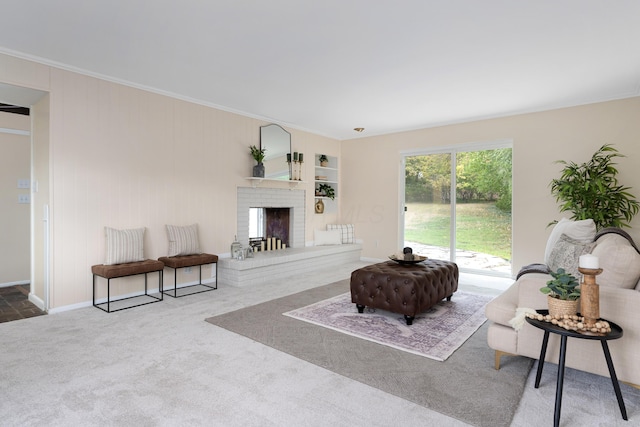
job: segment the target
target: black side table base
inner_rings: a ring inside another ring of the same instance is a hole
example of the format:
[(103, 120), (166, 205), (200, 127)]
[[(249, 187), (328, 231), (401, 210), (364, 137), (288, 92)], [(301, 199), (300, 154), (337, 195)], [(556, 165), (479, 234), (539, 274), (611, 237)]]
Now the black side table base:
[(622, 417), (626, 422), (628, 419), (626, 409), (607, 343), (607, 339), (616, 339), (622, 337), (622, 329), (618, 326), (613, 324), (617, 329), (617, 333), (606, 336), (591, 336), (583, 335), (565, 330), (548, 323), (527, 318), (527, 322), (536, 327), (543, 330), (544, 333), (535, 381), (535, 388), (539, 388), (540, 382), (545, 360), (550, 332), (560, 335), (561, 342), (559, 355), (554, 416), (554, 427), (558, 427), (561, 413), (562, 398), (566, 356), (567, 340), (569, 336), (577, 338), (594, 339), (598, 339), (601, 343), (604, 354)]

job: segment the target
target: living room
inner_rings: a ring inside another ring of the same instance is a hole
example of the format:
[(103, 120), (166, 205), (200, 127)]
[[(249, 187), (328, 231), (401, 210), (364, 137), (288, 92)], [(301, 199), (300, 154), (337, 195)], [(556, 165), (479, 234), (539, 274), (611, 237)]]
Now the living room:
[[(50, 205), (51, 248), (49, 310), (81, 306), (91, 300), (90, 266), (101, 262), (104, 256), (103, 227), (125, 228), (146, 227), (145, 255), (153, 260), (166, 254), (165, 224), (199, 224), (203, 251), (219, 254), (227, 253), (236, 233), (236, 187), (251, 187), (247, 180), (253, 163), (247, 146), (259, 142), (259, 127), (266, 122), (37, 63), (4, 54), (0, 56), (5, 84), (35, 88), (50, 93), (45, 99), (49, 132), (42, 139), (50, 161), (41, 163), (51, 170), (33, 170), (42, 183), (49, 181), (48, 195), (43, 184), (33, 198), (38, 219), (41, 205)], [(540, 261), (549, 231), (548, 223), (561, 217), (548, 185), (560, 170), (556, 160), (584, 161), (604, 143), (611, 143), (628, 158), (619, 161), (620, 180), (632, 188), (640, 188), (640, 179), (634, 160), (640, 153), (636, 140), (640, 132), (640, 96), (618, 100), (405, 132), (340, 141), (291, 128), (292, 148), (311, 157), (320, 152), (341, 158), (341, 187), (338, 212), (314, 215), (313, 167), (303, 168), (306, 194), (305, 241), (312, 242), (314, 231), (332, 223), (354, 223), (364, 258), (381, 259), (400, 248), (399, 167), (402, 151), (507, 139), (513, 140), (513, 273), (528, 263)], [(36, 285), (35, 294), (44, 301), (43, 285)], [(629, 232), (637, 239), (637, 218)], [(36, 236), (36, 250), (45, 240)], [(33, 121), (38, 122), (39, 113), (36, 105)], [(40, 152), (36, 138), (35, 152)]]
[[(43, 95), (32, 107), (32, 120), (28, 122), (33, 139), (32, 177), (39, 182), (38, 192), (32, 194), (33, 260), (26, 274), (33, 278), (34, 299), (52, 314), (85, 308), (91, 304), (91, 266), (104, 260), (104, 227), (126, 228), (145, 227), (145, 256), (153, 260), (167, 254), (165, 224), (198, 224), (203, 251), (226, 255), (237, 231), (237, 188), (252, 186), (248, 180), (253, 164), (248, 147), (259, 142), (259, 127), (276, 120), (225, 110), (186, 96), (182, 98), (148, 88), (6, 49), (0, 50), (0, 84), (38, 91)], [(502, 116), (479, 116), (471, 120), (376, 135), (353, 133), (352, 137), (333, 137), (281, 123), (292, 135), (292, 148), (310, 160), (303, 167), (303, 182), (296, 188), (305, 191), (305, 242), (312, 243), (315, 231), (333, 223), (354, 223), (357, 238), (362, 241), (362, 258), (382, 260), (401, 246), (401, 161), (402, 153), (510, 139), (513, 145), (513, 274), (526, 264), (541, 261), (550, 228), (546, 225), (562, 216), (548, 186), (561, 170), (556, 160), (583, 162), (602, 145), (609, 142), (627, 157), (619, 161), (620, 180), (637, 192), (640, 188), (640, 175), (636, 167), (640, 152), (640, 91), (637, 83), (632, 90), (621, 89), (615, 95), (586, 97), (571, 106), (558, 102), (555, 108), (537, 111), (525, 109)], [(314, 213), (312, 158), (321, 153), (340, 158), (340, 191), (335, 212)], [(360, 388), (328, 376), (321, 379), (358, 393)], [(242, 342), (256, 358), (272, 356), (271, 352)], [(634, 219), (629, 233), (640, 242), (640, 219)], [(49, 235), (40, 227), (46, 209)], [(232, 339), (225, 344), (230, 352), (239, 344)], [(277, 188), (290, 188), (287, 184), (267, 184)], [(223, 297), (239, 290), (219, 292)], [(461, 104), (467, 102), (463, 93), (458, 99)], [(271, 297), (267, 292), (254, 300)], [(408, 409), (401, 401), (396, 408)], [(284, 368), (289, 360), (279, 359)]]

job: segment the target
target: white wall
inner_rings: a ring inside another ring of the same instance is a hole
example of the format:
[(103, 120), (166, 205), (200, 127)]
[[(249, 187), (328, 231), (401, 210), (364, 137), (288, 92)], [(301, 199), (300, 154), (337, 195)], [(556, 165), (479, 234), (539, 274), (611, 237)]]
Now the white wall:
[[(401, 214), (398, 200), (404, 200), (399, 190), (404, 175), (400, 164), (402, 151), (486, 141), (513, 140), (513, 268), (515, 274), (524, 265), (535, 262), (542, 262), (546, 240), (550, 231), (546, 224), (561, 217), (549, 188), (550, 181), (558, 176), (562, 166), (553, 162), (560, 160), (584, 162), (603, 144), (610, 143), (627, 157), (618, 160), (621, 183), (632, 187), (632, 193), (640, 200), (640, 143), (640, 97), (550, 111), (420, 130), (376, 137), (362, 138), (342, 142), (342, 221), (355, 223), (358, 236), (364, 239), (363, 257), (384, 258), (398, 248)], [(634, 228), (628, 231), (640, 242), (640, 216), (633, 221)]]
[[(30, 180), (30, 136), (23, 133), (29, 132), (30, 124), (29, 116), (5, 113), (0, 113), (0, 210), (1, 214), (0, 229), (0, 286), (16, 284), (29, 283), (30, 275), (30, 204), (18, 204), (18, 195), (30, 195), (30, 189), (19, 189), (17, 185), (18, 180)], [(15, 132), (24, 132), (21, 134)]]

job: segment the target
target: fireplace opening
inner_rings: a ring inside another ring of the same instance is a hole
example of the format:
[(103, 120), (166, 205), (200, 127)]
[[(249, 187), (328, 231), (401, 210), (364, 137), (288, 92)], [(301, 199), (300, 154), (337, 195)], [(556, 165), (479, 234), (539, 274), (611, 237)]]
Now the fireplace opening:
[(259, 246), (260, 242), (264, 241), (268, 238), (274, 238), (280, 240), (284, 246), (290, 247), (289, 239), (290, 229), (290, 208), (249, 208), (249, 240), (251, 245)]

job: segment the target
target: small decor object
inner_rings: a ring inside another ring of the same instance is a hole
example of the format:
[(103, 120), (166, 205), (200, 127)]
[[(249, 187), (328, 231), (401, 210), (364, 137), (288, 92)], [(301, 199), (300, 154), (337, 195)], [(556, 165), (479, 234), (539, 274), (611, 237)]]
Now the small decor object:
[(319, 156), (319, 160), (318, 158), (321, 167), (327, 167), (328, 163), (328, 158), (326, 155), (322, 154), (320, 155)]
[(237, 236), (234, 236), (234, 241), (231, 245), (230, 250), (231, 257), (235, 259), (239, 259), (243, 249), (241, 244), (237, 240)]
[(563, 268), (559, 268), (556, 272), (550, 272), (553, 278), (547, 282), (547, 286), (540, 288), (541, 292), (548, 295), (549, 315), (575, 315), (578, 311), (580, 293), (579, 284), (575, 276), (568, 274)]
[(599, 261), (596, 256), (589, 254), (585, 254), (580, 257), (578, 271), (583, 274), (583, 282), (580, 287), (581, 296), (580, 301), (580, 311), (584, 318), (585, 327), (588, 329), (594, 328), (598, 322), (600, 317), (599, 308), (599, 287), (596, 282), (596, 276), (602, 273), (603, 270), (599, 268)]
[(249, 146), (251, 151), (251, 155), (257, 163), (257, 165), (253, 167), (253, 177), (257, 177), (264, 178), (265, 172), (263, 161), (265, 157), (265, 153), (266, 149), (259, 149), (254, 145)]
[(630, 187), (624, 187), (618, 183), (617, 175), (618, 171), (615, 167), (614, 157), (625, 157), (609, 144), (605, 144), (593, 155), (589, 162), (579, 165), (573, 162), (560, 161), (556, 162), (565, 165), (560, 178), (552, 180), (550, 185), (552, 194), (560, 204), (560, 212), (569, 211), (573, 213), (572, 219), (576, 220), (593, 219), (598, 230), (607, 227), (628, 227), (632, 219), (640, 209), (640, 204), (629, 191)]
[(601, 320), (590, 326), (587, 325), (584, 317), (573, 315), (557, 315), (534, 313), (527, 312), (525, 316), (535, 320), (548, 322), (568, 330), (579, 332), (579, 333), (603, 335), (611, 332), (611, 327), (608, 321)]
[(322, 199), (317, 199), (315, 205), (315, 213), (318, 214), (322, 214), (324, 211), (324, 207), (325, 207), (323, 202)]
[(394, 254), (389, 256), (389, 260), (390, 259), (401, 264), (414, 264), (419, 263), (425, 261), (428, 257), (413, 254), (412, 247), (406, 247), (402, 249), (402, 253)]

